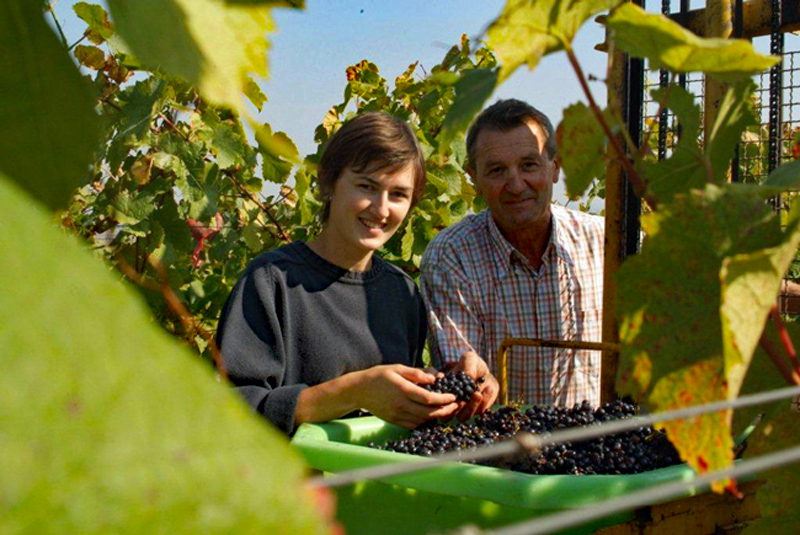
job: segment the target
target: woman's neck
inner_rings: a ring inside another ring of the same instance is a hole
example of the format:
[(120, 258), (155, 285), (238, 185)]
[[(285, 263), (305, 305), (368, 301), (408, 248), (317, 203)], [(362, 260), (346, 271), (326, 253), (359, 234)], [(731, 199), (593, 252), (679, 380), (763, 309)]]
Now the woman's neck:
[(362, 250), (355, 250), (351, 247), (342, 244), (341, 240), (337, 240), (325, 228), (321, 233), (307, 244), (312, 251), (330, 263), (353, 272), (364, 272), (369, 271), (372, 267), (372, 261), (373, 251), (365, 252)]

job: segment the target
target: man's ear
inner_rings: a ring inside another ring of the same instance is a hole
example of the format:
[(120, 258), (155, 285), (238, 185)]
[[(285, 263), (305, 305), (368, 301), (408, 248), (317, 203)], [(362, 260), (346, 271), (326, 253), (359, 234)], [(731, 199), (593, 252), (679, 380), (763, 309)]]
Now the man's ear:
[(559, 179), (562, 166), (561, 165), (560, 156), (556, 155), (553, 160), (554, 166), (554, 171), (553, 184), (557, 183)]

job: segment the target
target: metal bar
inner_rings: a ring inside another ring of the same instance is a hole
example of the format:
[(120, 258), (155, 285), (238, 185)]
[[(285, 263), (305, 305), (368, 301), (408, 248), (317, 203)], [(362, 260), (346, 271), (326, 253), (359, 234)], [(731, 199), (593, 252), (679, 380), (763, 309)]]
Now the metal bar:
[(327, 476), (317, 476), (309, 478), (309, 482), (332, 488), (352, 484), (359, 481), (391, 477), (428, 469), (448, 463), (480, 460), (538, 450), (545, 446), (566, 443), (573, 443), (632, 430), (641, 427), (678, 419), (685, 419), (717, 411), (742, 408), (769, 403), (800, 396), (800, 385), (740, 397), (733, 400), (726, 400), (688, 407), (627, 419), (556, 431), (548, 435), (536, 435), (529, 433), (519, 433), (514, 439), (481, 447), (475, 450), (450, 452), (440, 455), (419, 458), (409, 462), (379, 465), (357, 469)]
[[(606, 185), (605, 248), (603, 290), (603, 328), (602, 340), (611, 343), (618, 341), (618, 330), (615, 316), (617, 292), (616, 275), (625, 259), (639, 251), (641, 201), (636, 195), (621, 165), (615, 161), (616, 155), (611, 155), (611, 162), (606, 171)], [(608, 98), (609, 108), (618, 109), (636, 149), (641, 145), (644, 87), (644, 61), (638, 58), (632, 58), (620, 51), (616, 51), (610, 58)], [(601, 402), (607, 402), (616, 398), (615, 386), (619, 357), (617, 352), (609, 351), (603, 353), (601, 364)], [(633, 0), (634, 4), (643, 6), (643, 0)]]
[[(664, 107), (658, 117), (659, 124), (658, 139), (658, 159), (662, 160), (666, 159), (667, 149), (668, 117), (668, 109)], [(659, 87), (664, 88), (669, 84), (669, 72), (665, 69), (659, 69)], [(663, 15), (669, 16), (671, 11), (670, 6), (670, 0), (662, 0), (661, 11)]]
[(499, 346), (497, 352), (497, 363), (499, 390), (498, 400), (503, 405), (508, 405), (508, 349), (513, 346), (544, 347), (567, 349), (576, 349), (595, 350), (619, 352), (620, 348), (619, 343), (581, 341), (549, 340), (526, 338), (506, 338)]
[[(781, 157), (781, 131), (782, 121), (781, 106), (783, 94), (782, 83), (782, 61), (769, 70), (769, 115), (768, 138), (768, 157), (767, 164), (769, 174), (780, 165)], [(784, 45), (784, 37), (781, 31), (781, 0), (772, 0), (770, 51), (773, 55), (782, 56)], [(772, 207), (777, 211), (782, 208), (782, 200), (780, 194), (771, 200)]]
[[(734, 0), (733, 27), (732, 37), (737, 38), (741, 38), (743, 34), (743, 0)], [(739, 169), (740, 163), (740, 157), (741, 141), (736, 145), (730, 168), (730, 172), (731, 182), (740, 182), (741, 180)]]
[[(741, 37), (747, 39), (772, 34), (772, 0), (751, 0), (743, 4), (743, 25)], [(671, 18), (697, 35), (706, 36), (704, 7), (683, 13), (674, 13)], [(797, 0), (783, 0), (783, 7), (790, 7), (784, 11), (780, 21), (780, 30), (783, 32), (800, 31), (800, 10)]]

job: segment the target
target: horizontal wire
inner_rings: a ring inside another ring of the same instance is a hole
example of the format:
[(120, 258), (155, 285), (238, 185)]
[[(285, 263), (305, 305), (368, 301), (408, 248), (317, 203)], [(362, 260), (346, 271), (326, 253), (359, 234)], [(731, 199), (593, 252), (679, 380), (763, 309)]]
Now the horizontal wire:
[(741, 408), (783, 400), (800, 395), (800, 385), (739, 397), (735, 399), (715, 402), (651, 414), (649, 415), (560, 430), (547, 435), (535, 434), (524, 432), (518, 434), (512, 439), (471, 450), (460, 450), (402, 463), (384, 464), (343, 472), (327, 476), (316, 476), (309, 478), (309, 482), (331, 488), (352, 484), (358, 481), (390, 477), (432, 468), (450, 462), (476, 461), (517, 454), (527, 451), (535, 453), (545, 446), (570, 442), (578, 442), (635, 429), (645, 426), (672, 420), (688, 418), (723, 410)]
[(741, 478), (800, 461), (800, 445), (771, 454), (767, 454), (752, 460), (741, 461), (736, 465), (704, 474), (689, 481), (672, 482), (655, 486), (618, 497), (602, 501), (587, 507), (573, 509), (518, 523), (506, 528), (480, 531), (481, 535), (535, 535), (552, 533), (625, 511), (654, 504), (684, 495), (687, 490), (701, 491), (710, 487), (713, 482), (731, 478)]

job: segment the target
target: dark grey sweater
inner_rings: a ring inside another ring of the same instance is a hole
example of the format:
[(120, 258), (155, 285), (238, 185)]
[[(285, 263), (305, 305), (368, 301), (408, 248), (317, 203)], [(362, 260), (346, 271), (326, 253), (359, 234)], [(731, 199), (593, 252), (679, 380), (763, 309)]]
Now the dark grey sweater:
[(220, 318), (217, 338), (229, 378), (249, 404), (285, 432), (290, 433), (294, 430), (294, 417), (298, 394), (306, 387), (333, 379), (344, 374), (382, 364), (396, 363), (420, 367), (427, 326), (424, 304), (413, 280), (400, 270), (377, 257), (373, 257), (373, 268), (367, 272), (351, 272), (330, 263), (317, 255), (303, 242), (295, 242), (259, 256), (250, 264), (230, 295)]

